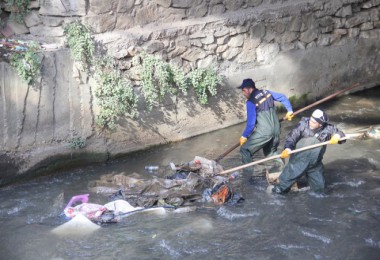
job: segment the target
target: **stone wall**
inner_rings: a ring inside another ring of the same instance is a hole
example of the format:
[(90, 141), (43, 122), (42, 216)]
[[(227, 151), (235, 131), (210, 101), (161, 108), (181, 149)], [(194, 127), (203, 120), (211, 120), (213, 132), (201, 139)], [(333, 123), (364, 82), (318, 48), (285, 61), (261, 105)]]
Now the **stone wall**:
[[(103, 162), (110, 158), (158, 144), (179, 140), (245, 121), (244, 100), (236, 89), (243, 78), (252, 77), (260, 88), (267, 88), (293, 96), (307, 94), (310, 101), (358, 82), (362, 88), (380, 85), (380, 24), (379, 20), (380, 0), (302, 0), (283, 1), (269, 0), (236, 1), (216, 0), (114, 0), (110, 1), (92, 0), (45, 0), (30, 2), (31, 11), (22, 25), (7, 21), (2, 31), (10, 37), (55, 43), (61, 48), (43, 52), (43, 73), (40, 84), (33, 87), (21, 82), (7, 63), (0, 62), (0, 152), (1, 185), (18, 175), (29, 176), (69, 165), (92, 162)], [(64, 47), (63, 27), (74, 19), (80, 19), (95, 31), (94, 37), (117, 61), (124, 74), (136, 83), (135, 90), (139, 93), (139, 70), (132, 65), (131, 59), (142, 50), (159, 56), (188, 72), (196, 68), (208, 67), (214, 65), (225, 79), (216, 96), (211, 98), (208, 106), (199, 105), (192, 94), (186, 96), (168, 97), (162, 104), (151, 111), (146, 110), (143, 102), (139, 101), (139, 117), (133, 120), (127, 116), (118, 122), (118, 128), (112, 132), (103, 132), (94, 124), (98, 108), (94, 98), (95, 82), (77, 81), (68, 50)], [(87, 142), (86, 148), (73, 151), (68, 144), (73, 137), (85, 138)], [(2, 0), (3, 15), (8, 12)]]

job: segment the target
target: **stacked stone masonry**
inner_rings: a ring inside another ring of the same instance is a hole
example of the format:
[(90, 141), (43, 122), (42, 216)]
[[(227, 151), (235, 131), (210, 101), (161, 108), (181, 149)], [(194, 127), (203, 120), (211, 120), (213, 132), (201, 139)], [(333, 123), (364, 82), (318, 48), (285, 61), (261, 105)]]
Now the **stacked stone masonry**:
[[(50, 158), (59, 157), (71, 162), (76, 158), (75, 163), (101, 161), (149, 146), (178, 140), (239, 123), (245, 120), (244, 101), (235, 87), (246, 77), (253, 77), (259, 87), (281, 92), (289, 96), (300, 96), (306, 93), (311, 100), (359, 82), (362, 87), (372, 87), (380, 84), (380, 0), (152, 0), (45, 0), (29, 2), (30, 12), (21, 24), (5, 19), (1, 32), (11, 38), (32, 39), (44, 43), (53, 43), (61, 48), (43, 53), (42, 77), (38, 86), (28, 86), (19, 79), (11, 67), (6, 62), (0, 62), (0, 166), (3, 170), (0, 176), (0, 185), (7, 177), (31, 172), (41, 168), (48, 168)], [(139, 68), (132, 65), (132, 58), (144, 50), (180, 67), (186, 72), (199, 68), (215, 66), (225, 79), (208, 106), (202, 106), (196, 103), (193, 97), (167, 98), (159, 108), (147, 112), (143, 104), (139, 104), (140, 114), (138, 119), (123, 118), (115, 131), (104, 133), (94, 124), (98, 108), (94, 98), (95, 83), (81, 79), (64, 44), (64, 27), (72, 21), (79, 19), (93, 30), (95, 38), (118, 63), (124, 74), (135, 82), (136, 93), (139, 93)], [(87, 145), (83, 150), (73, 151), (68, 146), (68, 141), (74, 137), (81, 137), (87, 140)], [(10, 10), (4, 0), (0, 0), (1, 18), (6, 18)]]

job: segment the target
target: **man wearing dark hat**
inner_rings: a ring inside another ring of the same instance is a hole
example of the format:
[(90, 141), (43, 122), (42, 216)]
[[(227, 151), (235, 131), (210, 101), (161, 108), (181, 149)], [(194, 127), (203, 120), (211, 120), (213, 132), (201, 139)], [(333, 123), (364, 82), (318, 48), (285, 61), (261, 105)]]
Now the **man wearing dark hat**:
[[(246, 127), (240, 139), (240, 152), (242, 156), (242, 163), (245, 164), (252, 162), (252, 156), (262, 148), (265, 156), (277, 155), (277, 148), (279, 144), (280, 128), (280, 123), (275, 108), (274, 101), (281, 102), (287, 110), (286, 119), (290, 121), (293, 117), (293, 110), (290, 101), (282, 94), (267, 90), (261, 90), (257, 89), (253, 80), (249, 78), (243, 80), (242, 84), (237, 88), (241, 89), (243, 94), (247, 100), (246, 104), (247, 116), (247, 120)], [(253, 173), (253, 168), (245, 168), (244, 173)]]
[[(324, 190), (325, 186), (324, 167), (322, 162), (323, 156), (326, 150), (326, 145), (292, 154), (287, 165), (281, 173), (279, 179), (279, 183), (274, 186), (271, 192), (280, 193), (284, 193), (288, 192), (293, 184), (303, 176), (305, 176), (312, 191), (320, 192)], [(338, 129), (333, 125), (328, 123), (329, 119), (326, 113), (319, 109), (317, 109), (312, 114), (310, 118), (304, 117), (291, 132), (287, 135), (284, 146), (284, 150), (281, 154), (281, 158), (285, 158), (289, 157), (289, 152), (294, 149), (298, 149), (303, 147), (330, 140), (330, 144), (342, 143), (346, 141), (339, 141), (341, 137), (345, 136), (343, 132)]]

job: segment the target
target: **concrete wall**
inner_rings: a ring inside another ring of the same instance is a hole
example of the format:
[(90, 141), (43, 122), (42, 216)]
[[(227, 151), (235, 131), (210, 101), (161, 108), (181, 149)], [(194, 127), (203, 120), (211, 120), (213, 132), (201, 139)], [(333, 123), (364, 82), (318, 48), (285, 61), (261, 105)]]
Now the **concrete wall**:
[[(103, 132), (95, 125), (95, 117), (98, 109), (94, 95), (95, 82), (81, 83), (76, 78), (68, 50), (63, 47), (55, 51), (44, 52), (41, 83), (33, 87), (22, 83), (8, 63), (0, 62), (0, 184), (4, 184), (18, 176), (27, 177), (70, 165), (105, 161), (110, 158), (158, 144), (182, 139), (235, 124), (245, 120), (244, 100), (235, 88), (243, 78), (252, 77), (260, 88), (266, 88), (293, 96), (308, 95), (310, 101), (357, 83), (363, 88), (380, 85), (380, 28), (379, 19), (380, 1), (341, 0), (327, 1), (267, 1), (263, 0), (249, 1), (198, 0), (196, 5), (191, 1), (182, 0), (128, 1), (58, 1), (50, 0), (33, 6), (33, 11), (25, 21), (24, 30), (30, 34), (17, 33), (19, 38), (32, 38), (59, 43), (63, 42), (62, 26), (72, 20), (72, 15), (79, 17), (97, 32), (94, 36), (118, 62), (125, 76), (134, 80), (137, 94), (139, 90), (139, 76), (131, 62), (132, 57), (143, 50), (156, 55), (179, 66), (186, 71), (216, 64), (219, 72), (225, 80), (207, 106), (198, 105), (193, 94), (185, 96), (169, 97), (159, 106), (148, 112), (143, 102), (139, 103), (139, 117), (133, 120), (127, 116), (119, 121), (117, 129), (111, 132)], [(80, 137), (87, 140), (87, 146), (79, 151), (69, 148), (69, 141), (74, 137)], [(15, 27), (10, 22), (6, 25), (17, 34)]]

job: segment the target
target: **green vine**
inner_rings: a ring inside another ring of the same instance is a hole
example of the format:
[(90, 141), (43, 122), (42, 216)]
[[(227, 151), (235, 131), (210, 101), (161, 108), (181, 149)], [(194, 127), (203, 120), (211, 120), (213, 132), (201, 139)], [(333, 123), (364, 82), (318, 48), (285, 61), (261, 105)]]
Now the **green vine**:
[(17, 53), (13, 53), (10, 57), (10, 63), (12, 67), (16, 70), (21, 79), (25, 81), (29, 85), (33, 83), (38, 76), (40, 76), (41, 59), (37, 53), (39, 46), (37, 43), (31, 42), (26, 51)]
[[(290, 97), (289, 98), (290, 101), (294, 109), (295, 108), (300, 108), (305, 106), (306, 104), (307, 106), (308, 99), (308, 95), (311, 93), (305, 93), (307, 94), (303, 94), (300, 96), (294, 95)], [(281, 111), (280, 109), (279, 111)]]
[(119, 70), (118, 70), (110, 63), (109, 59), (101, 59), (96, 61), (96, 78), (98, 85), (95, 94), (98, 104), (101, 108), (100, 112), (97, 116), (96, 121), (98, 125), (112, 129), (114, 129), (116, 125), (115, 123), (118, 118), (128, 112), (133, 118), (136, 114), (136, 97), (132, 86), (129, 81), (125, 80), (121, 75)]
[(133, 59), (133, 63), (135, 66), (142, 62), (141, 67), (141, 71), (142, 93), (144, 97), (147, 104), (148, 109), (151, 110), (153, 105), (156, 101), (160, 102), (165, 95), (169, 93), (172, 94), (177, 94), (177, 88), (181, 90), (185, 93), (188, 87), (184, 73), (176, 67), (164, 61), (158, 57), (153, 55), (148, 54), (144, 52), (141, 53)]
[(84, 25), (79, 21), (74, 21), (64, 27), (64, 32), (66, 36), (67, 45), (68, 45), (70, 49), (71, 57), (76, 61), (82, 66), (82, 70), (89, 72), (90, 67), (91, 67), (94, 56), (95, 45), (93, 40), (91, 36), (91, 31)]
[(159, 57), (142, 52), (133, 59), (133, 65), (136, 66), (141, 64), (141, 72), (142, 92), (147, 104), (148, 110), (152, 109), (153, 103), (159, 101), (168, 93), (177, 94), (179, 88), (185, 95), (191, 85), (194, 89), (198, 100), (203, 105), (208, 103), (208, 95), (216, 95), (217, 91), (217, 85), (221, 82), (221, 78), (217, 74), (216, 70), (212, 68), (206, 69), (198, 69), (191, 71), (187, 77), (182, 70), (172, 64), (165, 62)]
[(86, 140), (80, 137), (74, 137), (76, 138), (72, 138), (69, 142), (69, 144), (70, 148), (75, 149), (80, 149), (85, 147), (86, 145)]
[(30, 2), (30, 0), (5, 0), (8, 7), (11, 10), (10, 19), (19, 23), (23, 23), (25, 17), (29, 12), (28, 6)]
[(217, 94), (217, 89), (216, 89), (218, 84), (221, 83), (221, 78), (217, 75), (217, 71), (215, 69), (211, 68), (206, 68), (208, 69), (197, 69), (190, 72), (188, 77), (192, 85), (197, 96), (198, 100), (200, 104), (204, 105), (208, 103), (208, 97), (209, 93), (212, 97), (213, 96)]
[[(117, 119), (122, 116), (128, 113), (133, 117), (137, 114), (136, 107), (137, 99), (131, 82), (123, 77), (120, 70), (115, 65), (112, 58), (108, 57), (96, 58), (95, 49), (95, 45), (89, 29), (78, 21), (74, 21), (65, 27), (64, 31), (67, 38), (67, 42), (74, 60), (79, 62), (87, 72), (94, 76), (98, 84), (95, 94), (97, 103), (101, 109), (96, 119), (97, 124), (103, 127), (107, 127), (111, 129), (115, 128)], [(140, 67), (141, 83), (142, 95), (146, 102), (148, 109), (151, 110), (154, 104), (161, 101), (167, 94), (172, 94), (176, 95), (180, 91), (186, 95), (190, 86), (193, 86), (198, 100), (202, 104), (207, 104), (209, 95), (216, 95), (217, 91), (216, 87), (222, 81), (214, 69), (199, 69), (192, 71), (187, 77), (182, 70), (175, 66), (164, 61), (159, 57), (143, 52), (133, 58), (132, 65)]]

